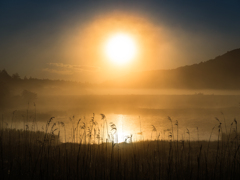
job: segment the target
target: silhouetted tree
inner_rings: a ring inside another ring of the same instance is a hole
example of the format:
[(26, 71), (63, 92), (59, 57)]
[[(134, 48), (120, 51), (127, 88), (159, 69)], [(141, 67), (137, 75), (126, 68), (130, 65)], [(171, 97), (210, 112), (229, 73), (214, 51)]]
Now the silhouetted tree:
[(21, 79), (18, 73), (14, 73), (12, 76), (12, 77), (14, 80), (18, 80)]
[(4, 68), (1, 72), (0, 70), (0, 82), (1, 80), (4, 81), (11, 79), (11, 77)]

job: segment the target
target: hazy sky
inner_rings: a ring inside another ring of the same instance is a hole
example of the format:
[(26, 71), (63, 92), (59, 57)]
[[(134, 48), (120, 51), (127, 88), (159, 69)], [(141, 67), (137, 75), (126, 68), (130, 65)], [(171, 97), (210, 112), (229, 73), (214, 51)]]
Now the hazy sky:
[[(147, 70), (166, 69), (197, 63), (211, 59), (226, 52), (240, 47), (240, 23), (239, 19), (240, 15), (240, 1), (223, 1), (217, 0), (213, 1), (197, 0), (174, 1), (168, 0), (139, 0), (135, 1), (125, 0), (117, 0), (93, 1), (89, 0), (83, 1), (72, 1), (60, 0), (56, 1), (10, 0), (0, 0), (0, 69), (4, 68), (11, 74), (17, 72), (22, 76), (42, 78), (63, 79), (98, 82), (110, 78), (121, 75), (126, 72)], [(138, 49), (138, 55), (132, 62), (120, 67), (114, 64), (107, 59), (103, 51), (103, 47), (109, 36), (119, 32), (127, 33), (136, 40)]]

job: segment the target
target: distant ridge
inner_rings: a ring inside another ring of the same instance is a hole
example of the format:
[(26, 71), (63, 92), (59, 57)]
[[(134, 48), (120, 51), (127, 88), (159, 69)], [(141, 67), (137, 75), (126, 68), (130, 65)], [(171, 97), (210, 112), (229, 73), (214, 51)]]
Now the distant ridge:
[(169, 70), (165, 70), (145, 71), (136, 73), (132, 73), (122, 77), (112, 80), (106, 81), (100, 84), (83, 83), (77, 82), (58, 80), (43, 79), (31, 78), (26, 78), (21, 79), (17, 72), (13, 75), (9, 75), (6, 70), (0, 70), (0, 83), (2, 90), (0, 88), (0, 94), (6, 94), (1, 91), (8, 89), (28, 89), (33, 90), (36, 88), (54, 87), (56, 89), (60, 87), (79, 88), (81, 89), (86, 88), (109, 88), (107, 87), (116, 88), (158, 88), (167, 89), (171, 88), (176, 89), (217, 89), (240, 90), (240, 49), (235, 49), (217, 57), (204, 62), (201, 62), (197, 64), (189, 65)]
[(129, 76), (122, 77), (113, 81), (108, 81), (103, 83), (104, 86), (120, 87), (143, 88), (177, 88), (200, 89), (240, 89), (240, 49), (235, 49), (213, 59), (203, 62), (196, 64), (180, 67), (175, 69), (167, 70), (162, 70), (148, 71), (132, 74), (127, 75)]

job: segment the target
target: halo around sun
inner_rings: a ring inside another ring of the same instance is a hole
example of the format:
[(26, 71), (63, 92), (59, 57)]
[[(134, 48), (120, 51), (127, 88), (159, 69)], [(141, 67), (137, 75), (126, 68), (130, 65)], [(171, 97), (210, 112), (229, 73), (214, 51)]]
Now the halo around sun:
[(136, 55), (137, 47), (136, 49), (136, 44), (134, 40), (130, 35), (124, 34), (115, 34), (108, 39), (105, 48), (105, 52), (108, 58), (115, 63), (119, 65), (122, 65), (127, 63), (133, 59)]

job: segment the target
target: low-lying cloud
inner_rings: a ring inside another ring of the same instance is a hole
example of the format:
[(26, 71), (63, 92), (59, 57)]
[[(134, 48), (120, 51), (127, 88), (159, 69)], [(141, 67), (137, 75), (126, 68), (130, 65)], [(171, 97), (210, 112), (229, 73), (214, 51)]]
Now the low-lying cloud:
[(100, 70), (100, 67), (92, 66), (80, 65), (76, 65), (60, 63), (48, 63), (48, 65), (52, 67), (43, 69), (43, 71), (47, 71), (48, 72), (60, 74), (71, 75), (75, 73), (76, 72), (88, 71), (89, 72), (95, 72)]

